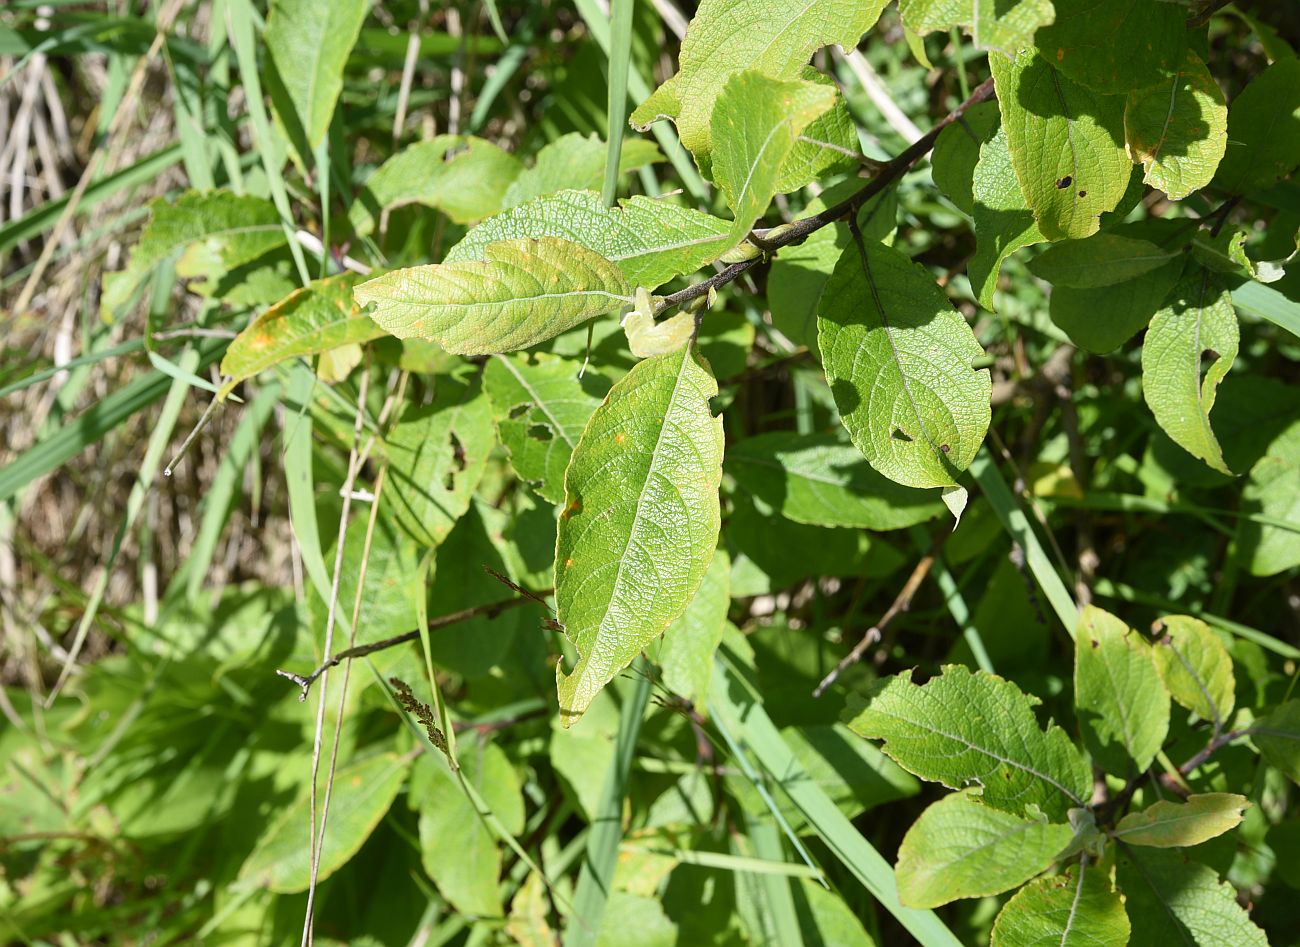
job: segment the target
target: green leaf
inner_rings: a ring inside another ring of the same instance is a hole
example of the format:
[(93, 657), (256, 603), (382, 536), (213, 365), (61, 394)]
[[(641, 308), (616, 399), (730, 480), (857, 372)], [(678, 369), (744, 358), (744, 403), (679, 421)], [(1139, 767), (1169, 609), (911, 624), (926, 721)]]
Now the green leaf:
[(1109, 286), (1134, 279), (1160, 267), (1180, 256), (1179, 252), (1167, 250), (1149, 241), (1106, 232), (1080, 240), (1069, 240), (1054, 244), (1028, 263), (1031, 273), (1055, 285), (1084, 289)]
[(579, 380), (577, 366), (569, 360), (545, 353), (533, 353), (528, 355), (499, 355), (489, 359), (484, 375), (484, 387), (491, 402), (501, 441), (510, 454), (511, 463), (520, 478), (535, 484), (538, 493), (553, 504), (561, 504), (564, 498), (564, 473), (583, 429), (608, 388), (609, 382), (597, 373), (588, 372)]
[(1117, 860), (1117, 881), (1126, 898), (1126, 906), (1132, 925), (1131, 944), (1142, 945), (1170, 943), (1243, 947), (1268, 947), (1267, 937), (1238, 903), (1236, 888), (1220, 880), (1214, 870), (1190, 859), (1184, 852), (1122, 847)]
[(1280, 704), (1253, 725), (1251, 729), (1253, 741), (1266, 761), (1287, 775), (1295, 782), (1300, 783), (1300, 700), (1291, 700)]
[(410, 204), (420, 204), (443, 212), (455, 223), (467, 223), (489, 217), (501, 210), (504, 190), (523, 170), (518, 159), (491, 142), (470, 136), (440, 135), (406, 147), (388, 159), (368, 178), (349, 211), (349, 220), (357, 234), (367, 234), (374, 230), (383, 211)]
[(928, 272), (891, 247), (855, 241), (845, 249), (823, 293), (818, 320), (818, 340), (827, 376), (842, 419), (854, 443), (876, 470), (898, 483), (920, 488), (955, 486), (955, 475), (969, 466), (983, 440), (990, 420), (991, 379), (987, 369), (975, 370), (971, 364), (984, 353), (966, 320), (954, 309)]
[(1065, 332), (1076, 345), (1091, 352), (1102, 354), (1112, 352), (1146, 327), (1177, 284), (1183, 271), (1183, 258), (1176, 258), (1162, 266), (1134, 279), (1099, 288), (1079, 289), (1062, 286), (1053, 287), (1050, 300), (1050, 316), (1053, 322)]
[(662, 200), (637, 196), (621, 201), (618, 208), (606, 208), (595, 191), (564, 191), (513, 207), (471, 229), (445, 256), (446, 263), (483, 259), (490, 243), (526, 238), (558, 237), (578, 244), (618, 265), (630, 286), (653, 289), (679, 275), (692, 273), (729, 249), (730, 222)]
[(1098, 231), (1100, 214), (1116, 209), (1128, 186), (1131, 162), (1124, 148), (1123, 99), (1098, 94), (1073, 81), (1029, 49), (1012, 60), (998, 54), (990, 56), (1003, 125), (1007, 135), (1013, 165), (1024, 196), (1043, 235), (1050, 240), (1087, 237)]
[(820, 526), (882, 530), (899, 529), (934, 518), (944, 509), (933, 493), (902, 486), (876, 472), (855, 448), (833, 435), (802, 435), (790, 432), (774, 432), (740, 440), (728, 448), (725, 467), (740, 485), (787, 518), (797, 522)]
[(1139, 772), (1147, 770), (1166, 737), (1170, 718), (1170, 698), (1163, 686), (1149, 644), (1114, 616), (1090, 604), (1083, 609), (1075, 638), (1076, 652), (1074, 679), (1077, 714), (1084, 745), (1105, 771), (1118, 775), (1128, 774), (1132, 761)]
[(432, 405), (411, 404), (386, 438), (384, 449), (390, 464), (385, 502), (404, 530), (426, 547), (439, 545), (469, 506), (496, 440), (489, 405), (476, 382), (465, 382), (450, 375), (440, 377)]
[(1102, 945), (1123, 945), (1129, 943), (1130, 923), (1121, 898), (1111, 887), (1105, 869), (1084, 862), (1064, 869), (1059, 875), (1037, 879), (1018, 892), (1005, 904), (995, 920), (992, 932), (992, 947), (1098, 947)]
[(1235, 681), (1231, 658), (1218, 635), (1199, 619), (1179, 615), (1162, 617), (1157, 625), (1163, 633), (1155, 645), (1156, 663), (1163, 681), (1174, 700), (1202, 718), (1218, 725), (1230, 716), (1235, 702)]
[(130, 300), (138, 288), (160, 264), (182, 251), (187, 251), (185, 260), (178, 264), (177, 273), (183, 276), (202, 276), (213, 281), (285, 244), (285, 234), (275, 207), (265, 199), (218, 190), (214, 191), (188, 191), (171, 203), (160, 197), (150, 204), (151, 216), (125, 270), (105, 275), (101, 306), (103, 317), (111, 321)]
[(1052, 23), (1055, 16), (1053, 0), (927, 0), (900, 0), (900, 11), (905, 24), (916, 33), (948, 30), (957, 26), (969, 28), (978, 48), (993, 49), (1012, 54), (1030, 44), (1039, 27)]
[(760, 4), (736, 4), (730, 0), (703, 0), (693, 17), (679, 54), (679, 71), (634, 111), (630, 124), (643, 131), (653, 122), (667, 118), (675, 121), (682, 144), (692, 151), (700, 168), (709, 174), (715, 137), (710, 122), (718, 98), (731, 76), (748, 69), (778, 81), (798, 78), (815, 50), (834, 43), (851, 50), (876, 21), (888, 0), (773, 0)]
[(979, 160), (981, 146), (995, 134), (1000, 126), (1000, 117), (996, 101), (985, 101), (977, 104), (965, 112), (962, 121), (950, 124), (940, 133), (931, 156), (931, 172), (934, 183), (961, 211), (973, 216), (975, 207), (973, 187), (976, 166)]
[(1100, 93), (1117, 94), (1154, 85), (1183, 65), (1188, 33), (1184, 21), (1187, 14), (1183, 6), (1161, 0), (1059, 0), (1055, 23), (1037, 32), (1036, 42), (1044, 58), (1072, 80)]
[(1083, 806), (1092, 793), (1091, 769), (1060, 726), (1041, 729), (1032, 711), (1037, 699), (1020, 691), (1014, 684), (996, 676), (950, 664), (921, 687), (911, 682), (911, 671), (876, 681), (862, 697), (851, 697), (849, 727), (863, 737), (885, 741), (884, 751), (904, 768), (923, 779), (940, 782), (952, 789), (982, 786), (982, 802), (1010, 813), (1024, 813), (1028, 805), (1036, 805), (1051, 818), (1063, 818), (1069, 808)]
[(1160, 848), (1194, 846), (1233, 829), (1242, 821), (1244, 810), (1252, 804), (1243, 796), (1230, 793), (1191, 794), (1185, 801), (1160, 801), (1139, 812), (1132, 812), (1124, 816), (1110, 834), (1114, 838), (1128, 844)]
[(827, 87), (835, 92), (834, 104), (805, 127), (782, 165), (779, 177), (774, 187), (775, 193), (790, 193), (829, 175), (856, 169), (861, 152), (856, 125), (843, 97), (833, 79), (811, 67), (804, 68), (801, 78), (814, 84)]
[(386, 331), (400, 338), (428, 338), (450, 353), (465, 355), (495, 354), (534, 346), (601, 314), (613, 311), (631, 302), (631, 289), (616, 265), (580, 245), (553, 237), (498, 242), (487, 246), (484, 260), (420, 266), (394, 271), (359, 285), (355, 292), (361, 305), (376, 304), (371, 318)]
[(1125, 135), (1129, 153), (1145, 170), (1144, 182), (1165, 192), (1170, 199), (1179, 200), (1209, 184), (1224, 155), (1226, 144), (1227, 109), (1222, 91), (1204, 63), (1192, 50), (1188, 50), (1182, 66), (1151, 86), (1128, 93), (1124, 116)]
[[(1239, 333), (1236, 315), (1228, 292), (1205, 270), (1182, 281), (1171, 301), (1154, 315), (1142, 348), (1143, 395), (1157, 422), (1176, 444), (1222, 473), (1231, 474), (1209, 421), (1219, 384), (1232, 366), (1238, 351)], [(1213, 360), (1205, 366), (1207, 353)]]
[(1243, 493), (1245, 508), (1276, 520), (1293, 524), (1290, 528), (1242, 520), (1239, 526), (1242, 546), (1251, 574), (1258, 576), (1277, 575), (1300, 564), (1300, 531), (1295, 524), (1300, 524), (1300, 422), (1290, 426), (1271, 442), (1265, 454), (1253, 466)]
[(570, 673), (557, 666), (561, 718), (567, 727), (577, 720), (604, 686), (682, 613), (701, 584), (716, 544), (720, 525), (719, 487), (723, 441), (721, 418), (713, 417), (709, 402), (718, 385), (690, 346), (682, 351), (643, 360), (616, 384), (592, 417), (575, 449), (566, 476), (566, 504), (559, 527), (555, 562), (557, 615), (580, 658)]
[(1276, 61), (1255, 78), (1230, 104), (1227, 123), (1227, 149), (1214, 180), (1216, 186), (1232, 193), (1242, 193), (1270, 186), (1288, 175), (1300, 162), (1300, 59), (1287, 58)]
[[(655, 321), (650, 309), (648, 296), (644, 296), (646, 306), (636, 308), (625, 317), (622, 325), (631, 354), (638, 359), (671, 353), (687, 346), (696, 334), (696, 315), (690, 312), (679, 312), (659, 322)], [(645, 290), (638, 290), (639, 295)]]
[(319, 146), (326, 136), (343, 83), (343, 70), (370, 5), (368, 0), (333, 0), (325, 4), (313, 0), (274, 0), (266, 25), (265, 42), (280, 83), (287, 93), (295, 114), (279, 116), (291, 129), (295, 124), (310, 149)]
[(1017, 886), (1048, 868), (1069, 844), (1074, 833), (1070, 825), (1050, 824), (1044, 816), (1028, 819), (985, 805), (966, 793), (954, 793), (928, 807), (907, 832), (899, 849), (896, 867), (900, 902), (912, 908), (935, 908), (958, 899), (994, 895)]
[(968, 265), (969, 279), (981, 306), (991, 311), (1002, 264), (1014, 251), (1046, 240), (1035, 221), (1015, 174), (1006, 130), (1000, 127), (993, 136), (980, 147), (972, 184), (973, 215), (977, 244), (976, 253)]
[[(321, 850), (318, 880), (324, 881), (345, 864), (360, 848), (386, 814), (406, 778), (410, 760), (393, 753), (381, 753), (339, 768), (335, 776), (335, 788), (331, 801), (326, 841)], [(267, 830), (261, 841), (242, 866), (239, 875), (241, 881), (281, 894), (305, 891), (310, 883), (309, 843), (309, 800), (305, 794), (292, 805), (286, 808)]]
[(780, 82), (752, 69), (732, 76), (720, 92), (712, 118), (712, 128), (716, 144), (713, 155), (714, 175), (734, 215), (728, 242), (733, 246), (743, 240), (766, 211), (780, 181), (782, 171), (806, 126), (834, 104), (836, 94), (833, 88), (804, 81)]
[(353, 298), (352, 290), (357, 278), (349, 273), (316, 281), (301, 289), (295, 291), (252, 321), (230, 344), (221, 362), (221, 373), (231, 377), (222, 388), (223, 396), (241, 381), (289, 358), (327, 352), (345, 345), (367, 342), (383, 335), (382, 330), (360, 311)]
[[(585, 136), (570, 132), (544, 147), (538, 152), (535, 164), (518, 175), (507, 189), (502, 202), (502, 208), (510, 208), (537, 198), (566, 190), (598, 190), (602, 187), (607, 156), (607, 144), (595, 135)], [(640, 139), (630, 139), (623, 143), (620, 150), (619, 173), (623, 174), (652, 163), (662, 161), (663, 157), (654, 143)]]
[[(502, 858), (499, 844), (454, 775), (443, 762), (425, 754), (417, 764), (418, 781), (413, 777), (411, 801), (419, 807), (419, 831), (422, 866), (454, 909), (469, 916), (494, 917), (502, 915), (500, 880)], [(464, 779), (476, 788), (491, 811), (513, 835), (524, 830), (524, 803), (516, 773), (504, 751), (494, 744), (471, 740), (460, 744), (458, 757)]]
[(657, 648), (652, 649), (654, 660), (659, 664), (664, 686), (702, 708), (707, 699), (715, 653), (722, 640), (730, 604), (730, 559), (724, 549), (717, 549), (697, 591), (682, 614), (668, 626)]

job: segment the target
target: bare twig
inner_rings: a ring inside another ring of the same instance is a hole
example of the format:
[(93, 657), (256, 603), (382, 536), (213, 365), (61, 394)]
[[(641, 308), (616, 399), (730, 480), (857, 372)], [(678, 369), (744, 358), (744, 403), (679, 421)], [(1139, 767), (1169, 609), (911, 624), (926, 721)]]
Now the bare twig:
[(876, 624), (869, 628), (855, 647), (827, 674), (813, 691), (813, 697), (820, 697), (838, 678), (848, 668), (859, 661), (869, 648), (879, 640), (892, 621), (900, 614), (908, 610), (915, 594), (934, 563), (936, 550), (939, 540), (917, 564), (892, 603)]
[(1205, 24), (1217, 11), (1230, 4), (1234, 0), (1211, 0), (1200, 12), (1188, 19), (1187, 26), (1190, 29), (1195, 29)]
[[(893, 159), (883, 165), (870, 182), (852, 196), (820, 213), (795, 221), (787, 226), (758, 234), (768, 252), (800, 242), (816, 231), (856, 212), (872, 198), (882, 192), (932, 149), (939, 135), (945, 127), (960, 119), (969, 108), (992, 97), (994, 90), (993, 82), (990, 78), (974, 90), (969, 98), (942, 119), (928, 132)], [(763, 257), (756, 257), (732, 264), (708, 279), (660, 299), (655, 308), (656, 315), (706, 295), (712, 290), (733, 281), (759, 262)]]

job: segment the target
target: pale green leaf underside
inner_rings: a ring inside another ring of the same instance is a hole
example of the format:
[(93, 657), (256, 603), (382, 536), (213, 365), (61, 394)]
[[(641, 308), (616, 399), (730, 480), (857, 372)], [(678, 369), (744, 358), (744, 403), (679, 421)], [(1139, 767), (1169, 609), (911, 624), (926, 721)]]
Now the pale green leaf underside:
[[(322, 850), (317, 879), (323, 881), (345, 864), (361, 847), (387, 812), (406, 778), (411, 759), (386, 752), (338, 769), (336, 777), (336, 791), (331, 802), (329, 842)], [(242, 881), (283, 895), (307, 890), (310, 882), (308, 798), (304, 795), (286, 809), (264, 834), (261, 841), (239, 871)]]
[(1205, 271), (1184, 279), (1169, 303), (1155, 314), (1146, 333), (1142, 351), (1143, 395), (1156, 420), (1174, 442), (1221, 473), (1231, 474), (1209, 419), (1219, 384), (1233, 365), (1239, 347), (1239, 332), (1236, 314), (1229, 293)]
[(722, 89), (712, 116), (712, 126), (715, 142), (713, 157), (714, 176), (734, 214), (728, 243), (733, 246), (739, 243), (766, 211), (781, 182), (782, 171), (807, 125), (834, 105), (836, 97), (835, 88), (801, 80), (782, 82), (752, 70), (733, 75)]
[(1182, 67), (1152, 86), (1128, 93), (1124, 116), (1127, 147), (1132, 158), (1142, 164), (1145, 172), (1144, 182), (1163, 191), (1173, 200), (1179, 200), (1209, 184), (1224, 154), (1227, 143), (1227, 109), (1222, 91), (1202, 60), (1189, 49)]
[(1162, 679), (1174, 700), (1204, 719), (1218, 723), (1227, 719), (1235, 705), (1235, 679), (1231, 658), (1217, 634), (1199, 619), (1179, 615), (1160, 618), (1163, 633), (1155, 645), (1156, 662)]
[(1069, 240), (1053, 244), (1028, 264), (1032, 273), (1054, 285), (1083, 289), (1104, 287), (1136, 278), (1166, 264), (1179, 256), (1179, 252), (1165, 249), (1149, 241), (1112, 233), (1098, 233), (1081, 240)]
[(345, 274), (316, 281), (290, 295), (258, 316), (231, 342), (221, 362), (221, 374), (231, 377), (222, 389), (225, 394), (241, 381), (289, 358), (326, 352), (344, 345), (364, 343), (384, 334), (367, 316), (361, 315), (351, 293), (356, 276)]
[(954, 27), (964, 27), (970, 30), (977, 46), (983, 49), (994, 49), (1011, 54), (1030, 44), (1037, 29), (1053, 22), (1056, 14), (1051, 0), (924, 0), (900, 0), (900, 12), (907, 27), (918, 33), (949, 30)]
[(1082, 740), (1096, 761), (1109, 773), (1128, 773), (1133, 762), (1139, 772), (1148, 768), (1167, 735), (1170, 716), (1170, 697), (1162, 685), (1149, 644), (1113, 615), (1089, 605), (1082, 611), (1076, 636), (1075, 699)]
[[(538, 153), (534, 164), (516, 177), (504, 194), (501, 207), (509, 208), (536, 198), (566, 190), (597, 190), (602, 186), (607, 154), (607, 144), (594, 134), (569, 133), (544, 146)], [(619, 173), (623, 174), (663, 159), (655, 143), (642, 139), (627, 139), (620, 148)]]
[(874, 471), (855, 447), (832, 435), (802, 435), (791, 432), (774, 432), (740, 440), (727, 449), (725, 467), (741, 486), (789, 519), (810, 525), (878, 530), (901, 529), (933, 518), (944, 508), (933, 492), (902, 486)]
[(178, 252), (199, 250), (202, 258), (202, 272), (191, 271), (213, 282), (229, 271), (255, 260), (286, 242), (278, 213), (270, 202), (258, 197), (217, 190), (213, 191), (188, 191), (171, 203), (160, 197), (151, 204), (151, 215), (125, 269), (105, 276), (100, 308), (105, 318), (112, 318), (156, 267)]
[(1018, 249), (1046, 241), (1022, 192), (1012, 164), (1006, 130), (1000, 127), (992, 137), (981, 145), (972, 183), (973, 214), (977, 243), (976, 253), (968, 265), (969, 278), (980, 303), (986, 309), (993, 309), (994, 295), (1003, 262)]
[(679, 55), (679, 71), (652, 94), (630, 117), (631, 124), (643, 130), (658, 119), (674, 119), (682, 143), (693, 152), (702, 169), (709, 171), (714, 142), (710, 122), (716, 101), (728, 79), (748, 68), (780, 81), (798, 78), (815, 50), (834, 43), (851, 50), (876, 21), (887, 0), (703, 0), (690, 24)]
[(1116, 208), (1128, 185), (1132, 165), (1124, 147), (1123, 99), (1098, 95), (1061, 74), (1033, 50), (1025, 50), (1013, 60), (999, 54), (989, 56), (1015, 173), (1025, 198), (1043, 235), (1051, 240), (1086, 237), (1098, 231), (1100, 214)]
[[(856, 125), (843, 97), (837, 90), (833, 105), (804, 128), (783, 164), (775, 188), (776, 193), (789, 193), (838, 172), (851, 171), (857, 167), (861, 151)], [(800, 78), (836, 90), (835, 80), (810, 66), (803, 71)]]
[(840, 416), (855, 445), (878, 472), (903, 485), (921, 488), (955, 486), (955, 475), (970, 466), (991, 420), (989, 371), (971, 366), (984, 352), (964, 318), (955, 311), (927, 271), (891, 247), (852, 241), (843, 252), (823, 293), (818, 316), (818, 344)]
[(1247, 912), (1238, 904), (1236, 888), (1220, 879), (1214, 870), (1189, 858), (1182, 852), (1122, 846), (1117, 861), (1117, 883), (1125, 895), (1127, 911), (1132, 925), (1132, 945), (1194, 944), (1221, 945), (1235, 947), (1267, 947), (1268, 941), (1263, 931), (1252, 922)]
[(1058, 875), (1035, 880), (1014, 895), (1004, 906), (995, 921), (992, 933), (992, 947), (1107, 947), (1129, 943), (1130, 923), (1121, 898), (1111, 887), (1105, 871), (1099, 867), (1085, 863), (1070, 866)]
[(265, 41), (279, 77), (296, 111), (295, 119), (309, 147), (315, 148), (324, 140), (343, 84), (343, 71), (370, 5), (368, 0), (274, 0), (266, 26)]
[(361, 305), (376, 304), (371, 316), (382, 329), (400, 338), (425, 337), (452, 354), (473, 355), (503, 353), (539, 344), (590, 319), (631, 302), (631, 288), (616, 265), (578, 244), (552, 237), (521, 239), (490, 244), (485, 251), (485, 260), (427, 265), (395, 271), (362, 284), (354, 291)]
[(382, 211), (410, 204), (419, 204), (442, 211), (455, 223), (467, 223), (485, 218), (500, 211), (504, 189), (521, 173), (522, 165), (517, 158), (491, 142), (468, 136), (442, 135), (408, 146), (388, 159), (369, 178), (348, 211), (350, 222), (357, 233), (366, 234), (375, 229)]
[(606, 208), (597, 192), (570, 190), (532, 200), (507, 210), (474, 227), (446, 254), (445, 263), (483, 259), (489, 243), (525, 238), (557, 237), (581, 245), (616, 264), (630, 286), (652, 289), (679, 275), (694, 272), (726, 251), (732, 223), (667, 201), (638, 196), (623, 200), (618, 208)]
[(1084, 804), (1092, 792), (1091, 769), (1060, 726), (1041, 729), (1032, 711), (1036, 700), (1003, 678), (950, 664), (922, 687), (911, 683), (909, 671), (877, 682), (864, 697), (850, 701), (850, 727), (861, 736), (884, 741), (884, 752), (914, 775), (955, 788), (982, 786), (982, 802), (1008, 812), (1023, 813), (1027, 805), (1036, 804), (1051, 818), (1063, 818), (1067, 810)]
[(723, 440), (721, 419), (713, 416), (709, 402), (718, 388), (707, 366), (691, 348), (641, 361), (613, 387), (586, 427), (566, 473), (566, 504), (559, 526), (555, 563), (557, 616), (579, 657), (570, 673), (556, 667), (561, 717), (567, 726), (580, 717), (603, 687), (684, 611), (700, 585), (716, 545), (720, 524), (719, 489)]
[(448, 375), (440, 378), (432, 405), (409, 407), (387, 437), (382, 447), (389, 462), (388, 485), (384, 493), (386, 507), (405, 531), (426, 547), (438, 546), (468, 508), (496, 441), (489, 404), (476, 383), (467, 383)]
[(1206, 793), (1189, 796), (1185, 801), (1161, 800), (1141, 811), (1125, 815), (1110, 834), (1114, 838), (1129, 844), (1161, 848), (1193, 846), (1218, 836), (1236, 827), (1242, 821), (1244, 810), (1251, 805), (1246, 797), (1231, 793)]
[(511, 464), (522, 479), (536, 484), (537, 492), (553, 504), (561, 504), (564, 498), (564, 472), (584, 428), (608, 387), (608, 381), (591, 371), (578, 379), (579, 366), (572, 361), (545, 353), (498, 355), (488, 361), (484, 375), (484, 387), (491, 403), (502, 443), (510, 453)]
[(966, 793), (954, 793), (927, 808), (907, 832), (899, 850), (896, 871), (900, 902), (911, 908), (935, 908), (958, 899), (994, 895), (1017, 886), (1050, 867), (1056, 856), (1068, 846), (1074, 834), (1070, 825), (1048, 823), (1045, 818), (1029, 819), (984, 805)]

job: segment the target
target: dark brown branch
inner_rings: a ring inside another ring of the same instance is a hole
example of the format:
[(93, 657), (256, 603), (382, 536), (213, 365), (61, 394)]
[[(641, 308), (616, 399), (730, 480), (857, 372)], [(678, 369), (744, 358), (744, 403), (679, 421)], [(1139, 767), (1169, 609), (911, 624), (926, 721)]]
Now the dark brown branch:
[(822, 680), (813, 691), (813, 697), (820, 697), (838, 678), (848, 668), (859, 661), (868, 649), (881, 639), (883, 632), (898, 615), (908, 610), (915, 594), (934, 563), (938, 542), (917, 564), (892, 603), (876, 624), (869, 628), (855, 647)]
[(1219, 10), (1231, 3), (1234, 0), (1210, 0), (1200, 12), (1187, 20), (1187, 27), (1190, 29), (1195, 29), (1203, 25)]
[[(755, 245), (761, 247), (765, 255), (786, 246), (800, 242), (816, 231), (856, 212), (872, 198), (883, 191), (904, 174), (922, 157), (930, 151), (944, 128), (960, 119), (968, 109), (991, 98), (995, 89), (991, 77), (974, 90), (969, 98), (937, 123), (931, 130), (894, 158), (880, 166), (879, 172), (860, 190), (845, 200), (819, 213), (782, 227), (757, 233), (758, 240)], [(707, 295), (709, 291), (731, 282), (759, 262), (763, 257), (757, 256), (730, 265), (710, 278), (662, 298), (655, 307), (656, 316), (668, 309)]]
[[(346, 660), (361, 657), (405, 643), (419, 639), (421, 634), (420, 628), (392, 637), (346, 649), (335, 654), (306, 677), (278, 668), (275, 673), (292, 681), (301, 688), (299, 701), (305, 701), (311, 686), (324, 672)], [(526, 604), (535, 603), (542, 600), (532, 593), (526, 592), (521, 597), (464, 609), (431, 619), (428, 624), (428, 631), (438, 630), (478, 616), (495, 617), (500, 612)]]

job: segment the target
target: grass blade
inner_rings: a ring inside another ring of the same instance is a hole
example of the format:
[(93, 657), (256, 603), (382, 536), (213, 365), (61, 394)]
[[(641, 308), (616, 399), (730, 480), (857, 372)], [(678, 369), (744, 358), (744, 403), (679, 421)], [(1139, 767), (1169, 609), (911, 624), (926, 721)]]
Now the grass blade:
[(609, 65), (607, 111), (608, 117), (606, 166), (602, 194), (604, 205), (613, 207), (616, 199), (621, 149), (625, 126), (628, 77), (630, 68), (632, 24), (635, 0), (611, 0), (612, 33), (608, 54)]

